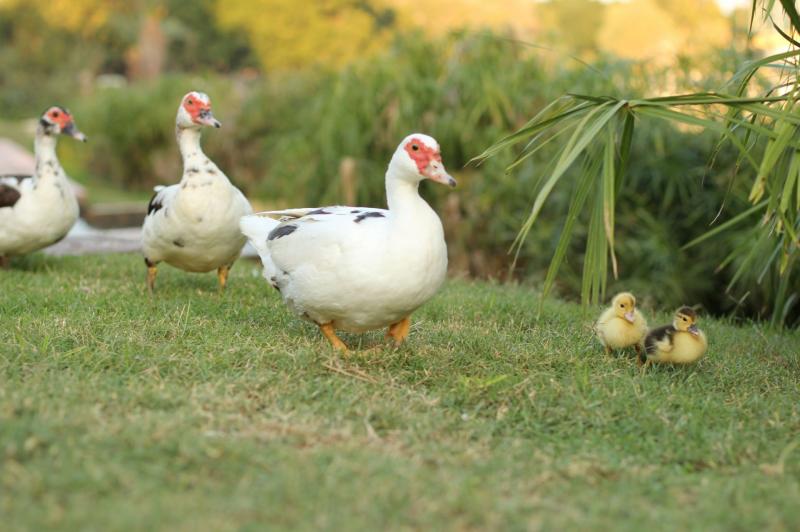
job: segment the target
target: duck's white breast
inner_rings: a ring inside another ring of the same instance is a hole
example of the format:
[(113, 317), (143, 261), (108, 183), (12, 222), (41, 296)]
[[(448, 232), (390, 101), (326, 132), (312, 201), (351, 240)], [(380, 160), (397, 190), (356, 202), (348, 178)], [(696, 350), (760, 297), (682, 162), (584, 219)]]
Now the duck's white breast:
[(447, 254), (441, 224), (436, 216), (410, 224), (399, 225), (388, 211), (382, 211), (382, 217), (367, 218), (356, 223), (352, 217), (341, 217), (298, 223), (295, 232), (270, 241), (270, 254), (278, 269), (278, 284), (284, 299), (295, 312), (318, 323), (333, 322), (336, 328), (357, 332), (386, 326), (407, 316), (435, 294), (446, 276)]
[(64, 178), (53, 175), (39, 181), (38, 186), (23, 189), (21, 197), (13, 207), (0, 209), (0, 253), (15, 254), (25, 254), (40, 249), (57, 241), (64, 237), (78, 218), (79, 210), (77, 199)]
[(143, 248), (146, 257), (154, 261), (163, 261), (187, 271), (205, 272), (233, 262), (239, 254), (246, 240), (239, 230), (238, 224), (241, 217), (252, 212), (249, 204), (242, 194), (225, 179), (203, 179), (198, 177), (196, 182), (183, 182), (164, 191), (164, 204), (155, 212), (147, 217), (143, 229)]

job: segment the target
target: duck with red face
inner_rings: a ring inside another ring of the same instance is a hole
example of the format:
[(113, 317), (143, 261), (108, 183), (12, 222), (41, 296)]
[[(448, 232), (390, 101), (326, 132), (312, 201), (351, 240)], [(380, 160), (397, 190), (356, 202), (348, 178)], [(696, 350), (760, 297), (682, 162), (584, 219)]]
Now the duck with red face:
[(361, 332), (384, 327), (396, 346), (401, 345), (409, 335), (411, 314), (435, 294), (445, 279), (447, 268), (447, 249), (441, 222), (437, 214), (419, 194), (419, 184), (426, 180), (454, 187), (457, 181), (445, 170), (438, 141), (427, 135), (416, 133), (406, 137), (397, 148), (387, 168), (385, 182), (388, 208), (331, 206), (268, 212), (243, 217), (240, 228), (260, 254), (267, 281), (279, 291), (286, 304), (299, 316), (314, 323), (335, 349), (347, 350), (335, 331)]
[(169, 186), (159, 186), (149, 204), (143, 227), (142, 238), (144, 258), (147, 269), (147, 288), (153, 292), (158, 263), (164, 262), (187, 272), (202, 272), (217, 271), (220, 289), (225, 289), (229, 270), (239, 256), (246, 241), (238, 228), (238, 219), (253, 212), (248, 201), (239, 189), (234, 186), (223, 172), (203, 153), (200, 141), (201, 132), (204, 127), (221, 128), (221, 123), (213, 116), (211, 100), (206, 93), (191, 91), (182, 98), (176, 116), (176, 135), (183, 162), (183, 174), (179, 183)]
[(54, 106), (47, 109), (40, 117), (34, 140), (34, 148), (36, 164), (34, 175), (14, 175), (0, 176), (0, 266), (7, 266), (11, 256), (27, 254), (52, 244), (64, 237), (77, 220), (79, 212), (78, 201), (57, 158), (56, 145), (58, 136), (63, 134), (85, 142), (87, 137), (78, 130), (72, 114), (63, 107)]

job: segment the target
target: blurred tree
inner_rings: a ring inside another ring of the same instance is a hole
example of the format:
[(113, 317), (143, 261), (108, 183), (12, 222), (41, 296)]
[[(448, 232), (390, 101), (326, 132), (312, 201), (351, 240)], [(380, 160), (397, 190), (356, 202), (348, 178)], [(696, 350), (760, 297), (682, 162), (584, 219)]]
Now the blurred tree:
[(85, 35), (89, 35), (97, 31), (106, 24), (111, 14), (115, 11), (123, 7), (124, 2), (117, 0), (0, 0), (0, 9), (16, 9), (23, 8), (35, 10), (41, 17), (45, 24), (51, 27), (65, 30)]
[(393, 11), (384, 5), (381, 0), (320, 0), (313, 2), (298, 2), (294, 0), (217, 0), (215, 12), (223, 28), (244, 30), (263, 65), (269, 69), (293, 68), (311, 65), (342, 65), (357, 57), (382, 48), (389, 40), (394, 22)]
[(443, 0), (427, 3), (421, 9), (419, 0), (383, 0), (397, 12), (398, 25), (402, 28), (418, 28), (430, 36), (441, 36), (456, 29), (489, 30), (505, 33), (509, 30), (517, 37), (528, 40), (535, 35), (540, 25), (535, 4), (529, 0), (504, 0), (500, 3), (481, 0)]
[(665, 63), (671, 61), (676, 54), (686, 54), (696, 57), (714, 48), (729, 46), (732, 36), (731, 23), (721, 12), (714, 0), (633, 0), (625, 3), (615, 3), (607, 6), (606, 17), (598, 36), (598, 44), (601, 49), (621, 57), (633, 59), (658, 59)]
[(596, 51), (599, 31), (603, 24), (606, 6), (595, 0), (553, 0), (540, 7), (542, 22), (541, 26), (547, 36), (562, 48), (578, 54), (583, 54)]
[(214, 15), (216, 0), (193, 0), (191, 9), (186, 9), (186, 0), (165, 0), (164, 5), (168, 14), (161, 25), (169, 40), (167, 60), (167, 69), (171, 71), (209, 71), (228, 72), (258, 65), (258, 60), (248, 42), (247, 35), (240, 31), (227, 31), (219, 26)]
[(160, 76), (163, 70), (167, 48), (167, 40), (161, 25), (166, 11), (160, 8), (149, 12), (142, 19), (136, 44), (126, 52), (127, 73), (132, 80), (153, 80)]

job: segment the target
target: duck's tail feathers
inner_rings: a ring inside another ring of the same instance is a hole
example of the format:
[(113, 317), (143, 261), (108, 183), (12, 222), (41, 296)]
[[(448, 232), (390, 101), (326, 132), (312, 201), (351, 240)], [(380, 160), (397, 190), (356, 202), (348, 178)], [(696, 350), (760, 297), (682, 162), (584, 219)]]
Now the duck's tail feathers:
[(256, 215), (248, 215), (241, 217), (239, 225), (241, 231), (249, 240), (258, 253), (263, 263), (266, 265), (267, 261), (271, 262), (269, 251), (267, 245), (267, 239), (269, 234), (279, 223), (278, 221), (270, 218)]

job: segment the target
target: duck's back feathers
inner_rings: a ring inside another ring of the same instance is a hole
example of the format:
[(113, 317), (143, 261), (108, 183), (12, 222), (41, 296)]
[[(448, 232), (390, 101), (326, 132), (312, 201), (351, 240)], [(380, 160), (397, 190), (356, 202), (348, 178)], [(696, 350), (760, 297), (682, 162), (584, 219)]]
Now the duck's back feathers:
[(12, 207), (17, 203), (24, 192), (32, 187), (33, 180), (31, 175), (2, 175), (0, 178), (0, 208), (7, 207)]
[(260, 216), (265, 216), (278, 217), (283, 221), (289, 220), (304, 221), (330, 221), (335, 218), (329, 217), (345, 217), (350, 219), (355, 223), (359, 223), (368, 218), (380, 218), (388, 216), (388, 211), (384, 209), (342, 206), (330, 206), (318, 208), (302, 208), (272, 211), (265, 211), (256, 214)]
[(0, 208), (7, 207), (13, 207), (17, 202), (21, 196), (20, 191), (16, 187), (6, 184), (0, 183)]

